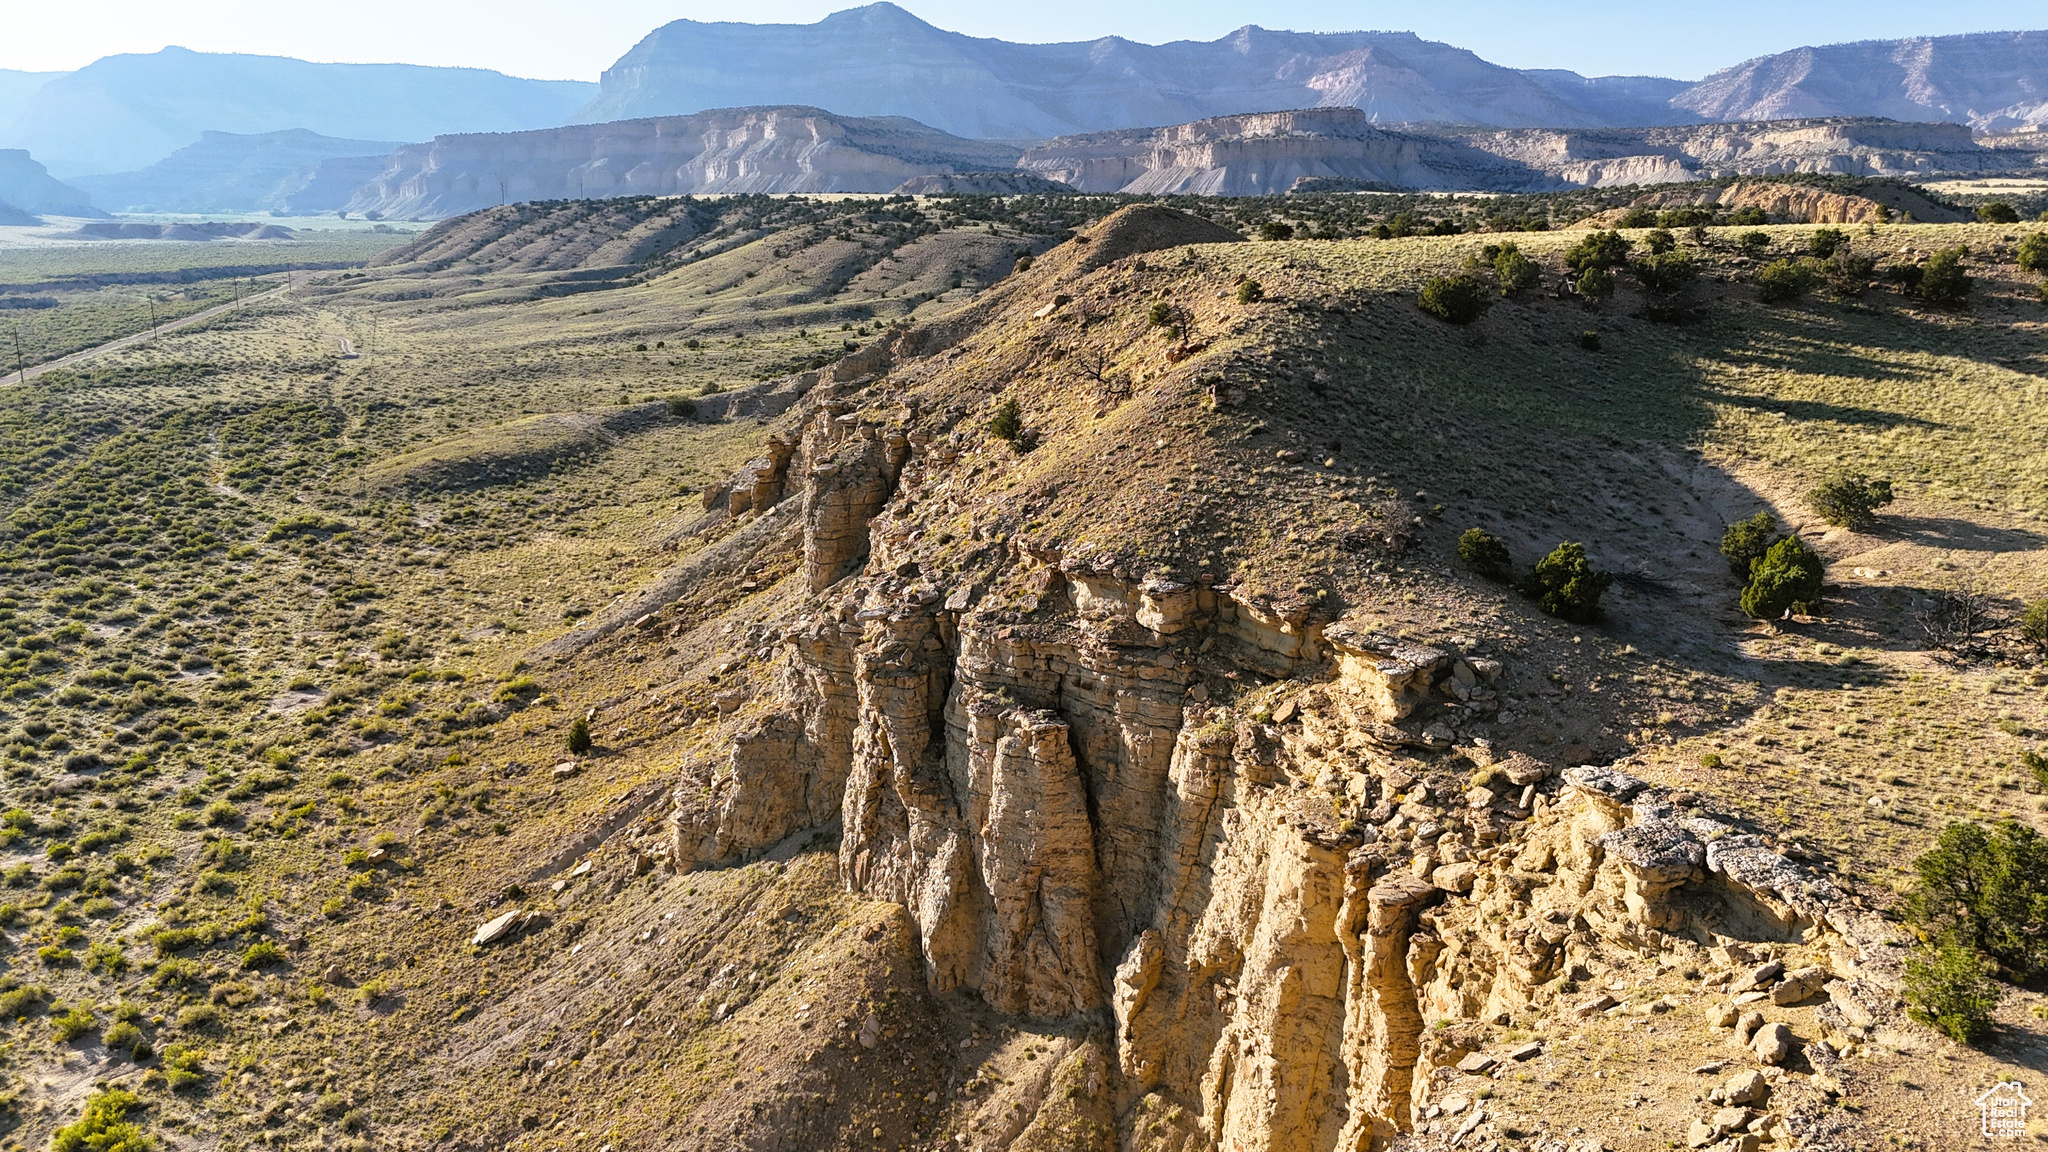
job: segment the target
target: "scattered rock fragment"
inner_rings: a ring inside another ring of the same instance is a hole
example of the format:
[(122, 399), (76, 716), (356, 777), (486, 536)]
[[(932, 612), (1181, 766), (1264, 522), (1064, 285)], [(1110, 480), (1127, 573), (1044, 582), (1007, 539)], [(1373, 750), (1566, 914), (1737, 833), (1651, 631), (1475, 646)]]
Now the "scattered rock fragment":
[(1733, 1075), (1723, 1086), (1723, 1095), (1728, 1104), (1740, 1106), (1762, 1105), (1769, 1099), (1770, 1085), (1760, 1072), (1751, 1070)]
[(1751, 1040), (1750, 1047), (1762, 1064), (1773, 1066), (1781, 1065), (1791, 1058), (1795, 1045), (1791, 1032), (1784, 1024), (1772, 1023), (1761, 1026)]
[(1797, 970), (1787, 975), (1772, 986), (1770, 994), (1773, 1003), (1782, 1006), (1799, 1004), (1819, 994), (1831, 975), (1826, 968), (1813, 966)]
[(509, 936), (520, 919), (521, 910), (515, 909), (504, 913), (480, 926), (476, 931), (472, 943), (476, 946), (486, 946)]

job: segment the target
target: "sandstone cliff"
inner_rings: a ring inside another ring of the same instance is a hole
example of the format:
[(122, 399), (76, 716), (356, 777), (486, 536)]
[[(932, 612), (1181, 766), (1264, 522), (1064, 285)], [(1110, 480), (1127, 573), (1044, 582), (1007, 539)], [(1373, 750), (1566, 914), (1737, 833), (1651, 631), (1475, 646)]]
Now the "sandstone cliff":
[[(1198, 536), (1169, 512), (1061, 504), (1058, 491), (1086, 457), (1065, 445), (1042, 464), (972, 430), (958, 391), (966, 374), (1004, 376), (1016, 324), (1080, 331), (1163, 250), (1187, 268), (1221, 235), (1202, 221), (1153, 207), (1129, 210), (1078, 237), (967, 310), (982, 325), (904, 330), (836, 366), (801, 397), (792, 439), (778, 439), (706, 502), (756, 526), (793, 520), (801, 554), (787, 604), (745, 640), (768, 673), (719, 697), (723, 749), (684, 766), (669, 805), (667, 843), (642, 845), (682, 869), (731, 867), (812, 835), (837, 836), (840, 880), (851, 893), (905, 908), (928, 988), (973, 995), (1001, 1014), (1107, 1022), (1107, 1039), (1058, 1066), (1077, 1116), (1035, 1099), (1030, 1124), (996, 1129), (997, 1146), (1376, 1150), (1418, 1133), (1454, 1147), (1487, 1119), (1471, 1106), (1472, 1077), (1499, 1063), (1462, 1024), (1603, 1012), (1576, 1002), (1582, 982), (1625, 957), (1723, 972), (1762, 951), (1800, 960), (1793, 1003), (1835, 978), (1844, 1008), (1820, 1018), (1837, 1047), (1884, 1026), (1896, 967), (1883, 924), (1763, 839), (1579, 745), (1552, 761), (1499, 749), (1480, 732), (1531, 673), (1476, 639), (1451, 650), (1400, 638), (1306, 595), (1166, 557), (1150, 563), (1115, 542), (1119, 521), (1153, 540)], [(1390, 504), (1378, 535), (1357, 537), (1361, 579), (1375, 555), (1398, 555), (1404, 514)], [(1198, 384), (1170, 352), (1152, 402)], [(1820, 1082), (1781, 1080), (1780, 1105), (1820, 1098)], [(1796, 1138), (1785, 1106), (1771, 1138)], [(1063, 1143), (1030, 1135), (1065, 1123)], [(1237, 403), (1219, 381), (1210, 402)]]
[(1525, 191), (1685, 182), (1717, 177), (1802, 172), (1886, 176), (2030, 170), (2036, 154), (2016, 149), (1982, 147), (1960, 125), (1841, 119), (1620, 129), (1390, 130), (1375, 126), (1362, 111), (1339, 108), (1225, 117), (1158, 129), (1062, 137), (1030, 148), (1018, 166), (1091, 192), (1254, 195), (1288, 191), (1301, 181), (1348, 182), (1386, 187)]
[(901, 119), (848, 117), (806, 107), (766, 107), (512, 133), (445, 136), (394, 151), (380, 176), (358, 189), (347, 210), (399, 217), (442, 217), (516, 201), (694, 193), (889, 192), (908, 179), (925, 175), (1009, 170), (1018, 151), (1000, 144), (962, 139)]

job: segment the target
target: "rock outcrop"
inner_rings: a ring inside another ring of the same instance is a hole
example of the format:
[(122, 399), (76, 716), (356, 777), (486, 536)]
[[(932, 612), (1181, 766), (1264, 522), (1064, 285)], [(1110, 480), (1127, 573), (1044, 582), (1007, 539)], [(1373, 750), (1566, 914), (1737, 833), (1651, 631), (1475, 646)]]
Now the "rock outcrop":
[(795, 193), (888, 192), (915, 176), (1012, 170), (1018, 150), (998, 143), (963, 139), (906, 119), (848, 117), (812, 107), (782, 106), (728, 109), (676, 116), (515, 132), (448, 135), (393, 151), (380, 175), (357, 190), (347, 210), (393, 217), (445, 217), (517, 201), (699, 193)]
[(0, 203), (30, 214), (47, 213), (56, 215), (96, 217), (106, 215), (93, 206), (87, 193), (57, 180), (26, 151), (18, 149), (0, 149)]
[(2036, 160), (2030, 151), (1982, 146), (1963, 126), (1866, 119), (1825, 119), (1639, 128), (1440, 130), (1417, 126), (1389, 130), (1354, 108), (1319, 109), (1223, 117), (1169, 127), (1060, 137), (1025, 151), (1018, 166), (1089, 192), (1264, 195), (1297, 189), (1402, 188), (1525, 191), (1688, 182), (1729, 176), (1813, 173), (1889, 176), (2028, 170)]
[[(907, 909), (930, 988), (973, 993), (1001, 1012), (1056, 1019), (1104, 1014), (1114, 1025), (1102, 1068), (1118, 1116), (1183, 1116), (1146, 1129), (1228, 1149), (1383, 1148), (1414, 1131), (1453, 1068), (1489, 1062), (1424, 1024), (1607, 1009), (1613, 1000), (1568, 1008), (1569, 976), (1611, 950), (1702, 964), (1746, 947), (1797, 944), (1829, 962), (1751, 977), (1800, 1000), (1828, 992), (1837, 1027), (1870, 1029), (1885, 1015), (1893, 971), (1882, 925), (1763, 840), (1613, 763), (1552, 764), (1468, 734), (1518, 672), (1500, 659), (1439, 650), (1208, 577), (1182, 581), (1094, 562), (1083, 552), (979, 535), (942, 560), (935, 539), (965, 481), (953, 432), (883, 387), (857, 408), (854, 388), (816, 388), (786, 473), (801, 486), (770, 509), (801, 508), (805, 602), (782, 640), (772, 687), (724, 761), (687, 765), (669, 821), (674, 856), (689, 867), (739, 863), (804, 830), (838, 830), (840, 878), (850, 891)], [(1791, 1060), (1797, 1039), (1759, 1017), (1737, 1036), (1763, 1062)], [(904, 336), (886, 345), (904, 357), (927, 344)]]

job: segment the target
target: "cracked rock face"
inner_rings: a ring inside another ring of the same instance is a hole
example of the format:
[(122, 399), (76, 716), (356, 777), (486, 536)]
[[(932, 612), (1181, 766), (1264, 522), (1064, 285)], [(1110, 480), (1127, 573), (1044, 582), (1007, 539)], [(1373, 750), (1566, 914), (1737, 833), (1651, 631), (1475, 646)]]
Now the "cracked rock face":
[[(936, 583), (918, 558), (916, 534), (900, 514), (941, 461), (942, 442), (866, 422), (825, 394), (788, 461), (802, 507), (807, 620), (784, 631), (774, 697), (737, 725), (729, 756), (677, 787), (669, 823), (677, 860), (705, 864), (738, 862), (806, 829), (840, 829), (840, 873), (848, 890), (907, 909), (933, 990), (968, 990), (1006, 1014), (1057, 1019), (1106, 1010), (1115, 1027), (1094, 1068), (1121, 1123), (1174, 1110), (1173, 1138), (1242, 1150), (1382, 1147), (1412, 1130), (1435, 1071), (1468, 1056), (1425, 1035), (1425, 1019), (1488, 1020), (1557, 998), (1565, 975), (1600, 947), (1655, 951), (1732, 939), (1836, 941), (1837, 973), (1795, 972), (1783, 995), (1830, 995), (1846, 1028), (1878, 1017), (1882, 966), (1859, 967), (1863, 941), (1882, 937), (1829, 886), (1793, 866), (1761, 840), (1678, 808), (1669, 794), (1615, 765), (1553, 765), (1477, 745), (1460, 753), (1487, 768), (1482, 786), (1428, 786), (1405, 767), (1432, 724), (1457, 739), (1445, 717), (1485, 706), (1506, 670), (1272, 606), (1238, 602), (1228, 588), (1097, 571), (1068, 559), (993, 543), (976, 571)], [(1212, 697), (1214, 662), (1287, 683), (1248, 705)], [(1776, 1035), (1754, 1025), (1738, 1034), (1776, 1059)]]

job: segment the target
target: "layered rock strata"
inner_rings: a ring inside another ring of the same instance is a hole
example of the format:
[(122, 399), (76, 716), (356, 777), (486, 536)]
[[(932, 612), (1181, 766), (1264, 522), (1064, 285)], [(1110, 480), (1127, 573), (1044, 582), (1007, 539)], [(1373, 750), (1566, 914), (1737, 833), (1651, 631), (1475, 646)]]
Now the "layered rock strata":
[(749, 514), (802, 510), (803, 582), (817, 608), (784, 635), (776, 688), (721, 764), (694, 765), (673, 799), (670, 851), (687, 867), (737, 863), (800, 831), (838, 831), (841, 874), (849, 890), (909, 909), (930, 987), (973, 992), (1002, 1012), (1050, 1019), (1098, 1013), (1113, 1025), (1118, 1112), (1149, 1115), (1179, 1107), (1206, 1145), (1242, 1149), (1382, 1147), (1414, 1128), (1438, 1075), (1470, 1052), (1425, 1031), (1424, 1020), (1484, 1020), (1554, 1006), (1567, 975), (1603, 950), (1687, 954), (1739, 940), (1832, 948), (1832, 974), (1888, 999), (1882, 929), (1835, 890), (1751, 835), (1612, 765), (1552, 766), (1463, 736), (1469, 718), (1488, 714), (1513, 669), (1238, 596), (1228, 583), (1183, 583), (1096, 570), (1084, 559), (987, 539), (972, 574), (939, 579), (925, 569), (914, 509), (952, 458), (951, 443), (908, 412), (893, 426), (819, 388), (797, 444), (773, 447), (746, 492)]

